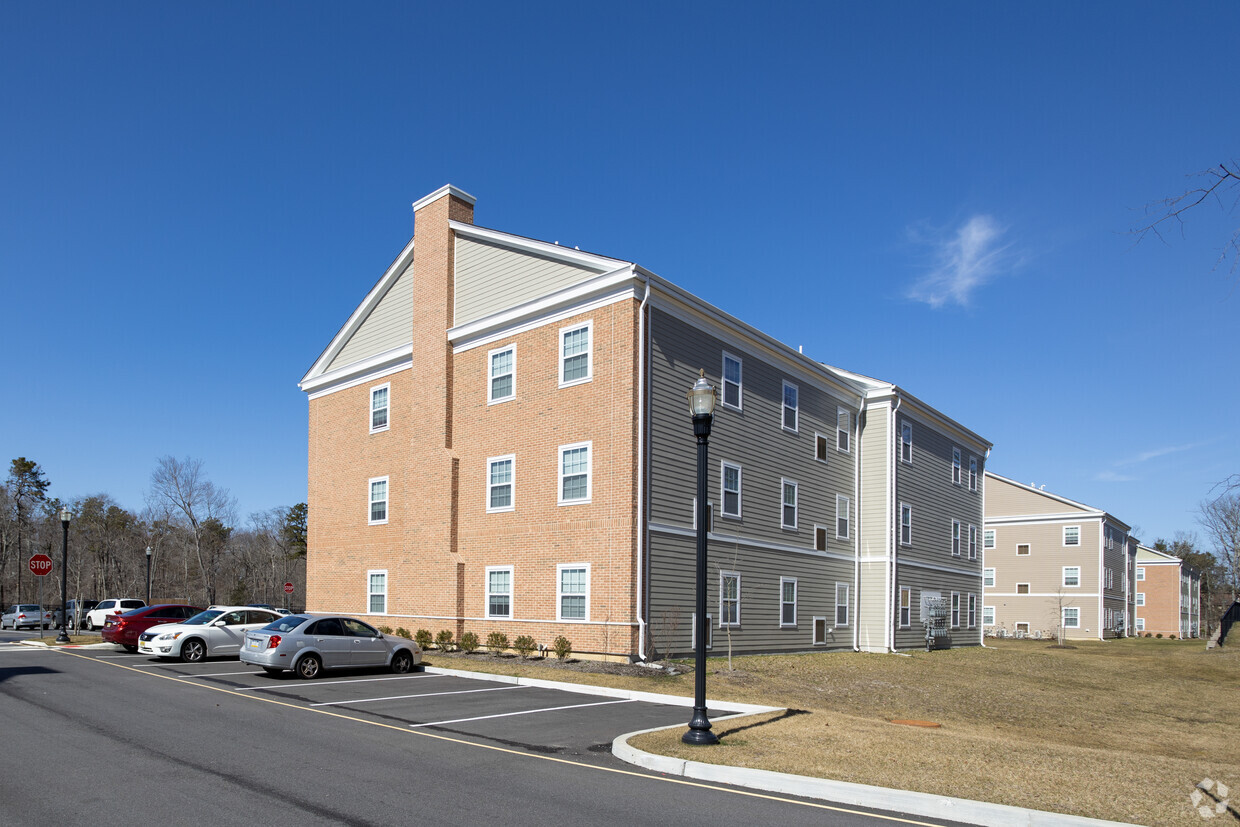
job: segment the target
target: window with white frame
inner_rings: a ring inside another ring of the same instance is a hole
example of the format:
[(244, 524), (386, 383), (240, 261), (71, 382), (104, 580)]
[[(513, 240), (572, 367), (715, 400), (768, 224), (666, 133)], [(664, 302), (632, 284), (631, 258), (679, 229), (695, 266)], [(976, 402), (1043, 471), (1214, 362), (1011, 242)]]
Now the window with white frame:
[(977, 528), (973, 525), (968, 525), (968, 556), (970, 560), (977, 560)]
[(901, 628), (910, 628), (911, 624), (911, 589), (903, 586), (900, 590), (899, 619), (899, 624)]
[(488, 465), (486, 512), (492, 512), (510, 511), (514, 509), (514, 475), (515, 455), (488, 458)]
[(560, 387), (588, 381), (592, 378), (592, 350), (591, 345), (592, 321), (582, 325), (561, 329), (560, 334), (561, 349), (560, 372)]
[(390, 409), (390, 382), (371, 389), (370, 433), (374, 433), (388, 430), (390, 425), (389, 417)]
[(1135, 619), (1136, 627), (1136, 631), (1141, 632), (1145, 631), (1145, 619), (1139, 617)]
[(959, 448), (953, 447), (952, 452), (952, 460), (951, 479), (953, 484), (959, 485), (961, 482), (961, 453)]
[(995, 568), (983, 568), (983, 585), (987, 588), (993, 588), (995, 585)]
[(995, 621), (994, 606), (983, 606), (982, 610), (983, 626), (991, 626), (995, 625)]
[(389, 478), (386, 476), (369, 479), (369, 515), (368, 524), (373, 525), (386, 524), (388, 520), (388, 513), (389, 495), (388, 490)]
[(961, 552), (961, 523), (957, 520), (953, 519), (951, 522), (951, 554), (954, 556), (960, 556)]
[(969, 466), (969, 490), (975, 493), (978, 489), (978, 461), (976, 457), (971, 456)]
[(1080, 526), (1063, 526), (1063, 546), (1080, 546)]
[(1105, 587), (1109, 589), (1113, 589), (1113, 570), (1109, 567), (1104, 568), (1105, 583)]
[(1062, 616), (1063, 620), (1062, 624), (1064, 628), (1079, 628), (1079, 608), (1073, 607), (1063, 607), (1062, 612)]
[(722, 504), (721, 513), (723, 517), (741, 518), (742, 472), (741, 466), (723, 462), (721, 466), (721, 498)]
[(850, 521), (850, 498), (844, 495), (837, 495), (836, 500), (836, 538), (847, 540), (849, 537)]
[(1019, 595), (1026, 595), (1030, 594), (1030, 583), (1016, 583), (1016, 593)]
[(799, 396), (798, 388), (795, 384), (784, 381), (782, 399), (782, 426), (785, 430), (798, 431)]
[(902, 503), (900, 507), (901, 518), (900, 519), (900, 541), (901, 545), (911, 545), (912, 531), (912, 511), (911, 506)]
[(850, 453), (851, 415), (849, 411), (841, 407), (837, 407), (837, 450), (844, 453)]
[(591, 496), (591, 442), (586, 442), (559, 447), (559, 504), (573, 504), (590, 502)]
[(742, 410), (742, 360), (724, 351), (723, 356), (723, 393), (720, 401), (724, 406)]
[(960, 612), (961, 606), (960, 593), (952, 591), (950, 601), (951, 613), (950, 622), (952, 628), (959, 628), (960, 624)]
[(586, 621), (589, 616), (589, 564), (558, 564), (557, 569), (557, 619), (563, 621)]
[(782, 490), (781, 511), (781, 524), (783, 528), (793, 529), (797, 528), (798, 494), (798, 486), (796, 482), (785, 479), (781, 481)]
[(1145, 581), (1145, 567), (1139, 566), (1136, 569), (1136, 581)]
[(1136, 601), (1135, 605), (1140, 607), (1145, 605), (1145, 593), (1141, 592), (1136, 592)]
[(515, 344), (503, 348), (490, 351), (488, 360), (489, 366), (488, 403), (496, 403), (510, 400), (515, 397)]
[(976, 595), (973, 593), (969, 593), (967, 603), (967, 627), (971, 629), (976, 627)]
[(1031, 553), (1031, 545), (1026, 543), (1027, 544), (1017, 544), (1016, 549), (1016, 556), (1029, 556)]
[(827, 637), (830, 630), (827, 624), (827, 618), (822, 616), (814, 616), (812, 619), (812, 646), (826, 645), (827, 641)]
[(849, 625), (849, 584), (836, 582), (836, 589), (835, 614), (835, 626), (840, 627)]
[(900, 455), (901, 461), (908, 464), (912, 464), (913, 458), (913, 436), (912, 425), (908, 422), (903, 422), (901, 429), (901, 440)]
[(797, 620), (797, 580), (793, 578), (781, 577), (780, 582), (780, 627), (795, 627)]
[(1080, 587), (1080, 566), (1066, 566), (1062, 568), (1062, 585), (1065, 587)]
[[(713, 646), (713, 617), (709, 612), (706, 616), (706, 650), (711, 650)], [(690, 649), (696, 651), (697, 646), (697, 630), (696, 613), (691, 613), (690, 617), (691, 637)]]
[(372, 570), (367, 573), (368, 591), (368, 614), (387, 614), (387, 570)]
[(984, 549), (994, 549), (996, 546), (996, 529), (984, 529), (983, 536)]
[(513, 578), (513, 566), (487, 566), (486, 571), (486, 587), (487, 593), (486, 614), (487, 618), (512, 618)]
[(719, 608), (720, 628), (731, 626), (740, 626), (740, 573), (720, 571), (719, 584)]
[(815, 459), (824, 463), (828, 461), (828, 438), (821, 434), (815, 433)]
[(828, 528), (821, 526), (815, 526), (815, 551), (827, 551), (828, 535)]
[[(706, 507), (706, 528), (708, 533), (714, 532), (713, 511), (713, 502), (707, 500)], [(692, 526), (695, 531), (697, 529), (699, 516), (698, 505), (698, 501), (695, 496), (692, 500)]]

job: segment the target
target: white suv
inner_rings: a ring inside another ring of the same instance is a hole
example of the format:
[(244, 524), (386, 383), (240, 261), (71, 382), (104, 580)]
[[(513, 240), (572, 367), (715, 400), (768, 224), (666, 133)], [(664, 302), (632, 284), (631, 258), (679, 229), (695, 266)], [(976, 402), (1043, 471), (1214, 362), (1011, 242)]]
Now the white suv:
[(147, 604), (142, 599), (106, 599), (100, 601), (95, 607), (84, 615), (83, 627), (91, 631), (102, 628), (108, 615), (127, 612), (133, 609), (144, 608)]

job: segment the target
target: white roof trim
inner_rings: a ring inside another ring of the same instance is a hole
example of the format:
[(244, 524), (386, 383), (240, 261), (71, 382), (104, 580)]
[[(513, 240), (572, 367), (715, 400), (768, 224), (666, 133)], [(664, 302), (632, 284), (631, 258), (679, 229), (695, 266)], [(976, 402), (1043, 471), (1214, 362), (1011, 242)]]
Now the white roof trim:
[(992, 517), (988, 516), (984, 518), (985, 528), (994, 525), (1019, 525), (1055, 522), (1068, 524), (1089, 522), (1103, 520), (1106, 516), (1105, 512), (1092, 511), (1087, 513), (1078, 512), (1051, 514), (1032, 514)]
[(550, 258), (572, 265), (602, 272), (614, 271), (619, 266), (633, 264), (631, 262), (569, 248), (556, 244), (549, 243), (456, 221), (449, 221), (449, 226), (458, 236), (486, 241), (543, 257)]
[(431, 203), (446, 195), (452, 195), (466, 202), (471, 206), (476, 204), (477, 198), (451, 184), (447, 184), (434, 192), (412, 203), (413, 212), (416, 212)]
[(315, 393), (351, 380), (369, 377), (378, 372), (402, 368), (411, 364), (412, 342), (404, 345), (309, 379), (304, 379), (299, 385), (300, 389), (308, 393)]

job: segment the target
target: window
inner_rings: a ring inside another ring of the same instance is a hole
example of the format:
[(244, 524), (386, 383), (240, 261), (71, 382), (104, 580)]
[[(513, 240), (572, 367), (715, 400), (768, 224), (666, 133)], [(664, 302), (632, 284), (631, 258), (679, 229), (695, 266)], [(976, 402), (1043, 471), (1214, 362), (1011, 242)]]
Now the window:
[(960, 556), (961, 552), (961, 523), (957, 520), (953, 519), (951, 523), (951, 554), (954, 556)]
[(486, 580), (487, 596), (486, 617), (491, 618), (512, 618), (513, 566), (491, 566), (486, 568)]
[[(706, 507), (706, 528), (708, 533), (714, 532), (713, 521), (713, 502), (707, 500)], [(698, 510), (698, 501), (695, 496), (692, 501), (692, 528), (696, 531), (698, 524), (699, 515)]]
[(983, 584), (985, 588), (993, 588), (995, 585), (995, 568), (985, 568), (983, 571)]
[(797, 525), (797, 483), (784, 479), (782, 483), (782, 495), (781, 524), (783, 528), (795, 529)]
[(1113, 588), (1113, 570), (1107, 566), (1104, 570), (1105, 578), (1105, 586), (1108, 590)]
[(1136, 627), (1136, 631), (1141, 632), (1145, 630), (1145, 618), (1135, 618)]
[(994, 549), (996, 546), (996, 529), (986, 529), (983, 533), (983, 537), (984, 549)]
[(827, 462), (828, 458), (828, 440), (826, 436), (816, 433), (815, 436), (815, 459), (822, 462)]
[(849, 584), (845, 583), (836, 583), (836, 591), (835, 624), (837, 627), (849, 625)]
[(967, 610), (967, 626), (972, 629), (976, 627), (976, 595), (972, 593), (968, 593)]
[(370, 433), (374, 433), (389, 430), (390, 395), (390, 382), (371, 389)]
[(911, 625), (911, 588), (901, 588), (900, 593), (899, 616), (899, 624), (901, 628), (909, 628)]
[(901, 503), (900, 544), (906, 546), (911, 545), (911, 532), (912, 514), (911, 507)]
[(796, 432), (798, 428), (798, 387), (784, 380), (783, 385), (782, 420), (782, 428)]
[(512, 454), (507, 456), (488, 459), (488, 471), (486, 511), (493, 512), (510, 511), (514, 509), (514, 470), (515, 458)]
[(901, 433), (901, 437), (900, 458), (902, 462), (912, 464), (913, 458), (913, 445), (912, 428), (911, 423), (906, 422), (902, 424)]
[(369, 479), (369, 525), (386, 524), (388, 520), (388, 482), (389, 478), (385, 477)]
[(793, 578), (780, 577), (780, 623), (781, 627), (795, 627), (797, 615), (797, 580)]
[(1063, 546), (1080, 546), (1080, 526), (1064, 526), (1063, 531)]
[(950, 608), (951, 614), (950, 618), (951, 628), (960, 628), (960, 607), (961, 609), (960, 593), (952, 591), (951, 596)]
[(560, 387), (589, 381), (592, 377), (591, 339), (592, 322), (581, 326), (561, 329), (560, 334), (561, 348)]
[(1136, 581), (1145, 581), (1145, 567), (1136, 567)]
[(1137, 592), (1136, 597), (1136, 606), (1140, 607), (1145, 605), (1145, 593), (1141, 592)]
[(827, 551), (828, 533), (827, 528), (820, 526), (815, 526), (815, 550), (820, 551)]
[(850, 510), (850, 501), (848, 497), (843, 495), (837, 495), (836, 500), (836, 507), (837, 539), (842, 539), (847, 540), (849, 536)]
[(558, 611), (557, 620), (579, 620), (583, 621), (588, 619), (589, 564), (561, 564), (557, 566)]
[[(713, 616), (707, 613), (706, 618), (706, 650), (711, 650), (713, 646)], [(697, 642), (697, 630), (696, 613), (690, 614), (691, 632), (691, 648), (696, 652)]]
[(1017, 556), (1029, 556), (1031, 552), (1031, 548), (1030, 544), (1018, 544), (1016, 548), (1016, 552)]
[(971, 456), (969, 464), (969, 490), (975, 493), (978, 489), (978, 463), (977, 458)]
[(591, 494), (591, 459), (590, 455), (592, 443), (588, 442), (559, 447), (559, 505), (590, 502)]
[(741, 514), (741, 502), (742, 470), (740, 466), (722, 463), (721, 468), (721, 480), (722, 516), (739, 518)]
[(1030, 594), (1030, 583), (1018, 583), (1016, 586), (1016, 593), (1019, 595), (1026, 595)]
[(818, 646), (821, 645), (826, 645), (829, 630), (826, 624), (826, 618), (822, 616), (816, 616), (812, 618), (812, 645)]
[(982, 613), (982, 621), (984, 626), (991, 626), (995, 625), (994, 606), (983, 606)]
[(725, 406), (737, 409), (742, 409), (742, 360), (724, 351), (723, 356), (723, 393), (721, 403)]
[(977, 530), (975, 526), (969, 524), (968, 529), (968, 556), (970, 560), (977, 560)]
[(488, 404), (512, 400), (515, 396), (515, 345), (511, 345), (505, 348), (494, 350), (489, 353), (489, 371)]
[(959, 485), (961, 482), (961, 453), (959, 448), (952, 447), (952, 462), (951, 479), (953, 484)]
[(1079, 608), (1073, 607), (1065, 607), (1062, 609), (1063, 615), (1063, 622), (1062, 624), (1064, 628), (1079, 628)]
[(850, 449), (851, 415), (849, 411), (843, 408), (837, 408), (837, 450), (844, 453), (848, 453)]
[(732, 572), (720, 572), (719, 586), (720, 590), (720, 627), (731, 626), (740, 626), (740, 574)]
[(387, 614), (387, 584), (386, 580), (387, 574), (386, 570), (373, 570), (368, 572), (368, 614)]

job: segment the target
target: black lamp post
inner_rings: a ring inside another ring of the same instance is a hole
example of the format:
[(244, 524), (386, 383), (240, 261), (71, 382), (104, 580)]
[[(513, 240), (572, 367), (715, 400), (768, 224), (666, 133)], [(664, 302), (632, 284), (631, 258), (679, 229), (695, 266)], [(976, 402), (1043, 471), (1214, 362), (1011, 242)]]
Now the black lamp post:
[(151, 571), (152, 549), (149, 545), (145, 548), (146, 564), (146, 602), (149, 606), (151, 599)]
[(59, 516), (62, 524), (62, 589), (61, 587), (62, 597), (59, 633), (56, 639), (56, 643), (69, 643), (70, 640), (66, 630), (67, 616), (67, 583), (68, 575), (67, 562), (68, 558), (67, 547), (68, 530), (72, 515), (67, 507), (61, 509)]
[(718, 744), (719, 738), (711, 731), (711, 724), (707, 716), (705, 683), (706, 675), (706, 659), (705, 650), (708, 631), (706, 607), (707, 534), (709, 517), (707, 499), (707, 465), (708, 443), (716, 400), (716, 391), (705, 378), (701, 369), (699, 379), (687, 394), (697, 446), (696, 585), (695, 645), (695, 699), (689, 730), (681, 737), (684, 743), (696, 745)]

